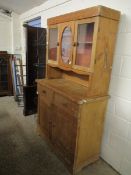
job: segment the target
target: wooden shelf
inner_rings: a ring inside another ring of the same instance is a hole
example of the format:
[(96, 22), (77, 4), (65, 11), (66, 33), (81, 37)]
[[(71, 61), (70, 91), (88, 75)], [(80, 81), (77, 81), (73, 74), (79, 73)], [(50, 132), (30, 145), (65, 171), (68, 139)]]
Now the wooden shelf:
[(58, 67), (58, 64), (52, 63), (47, 63), (48, 66), (54, 67)]
[(63, 67), (57, 64), (53, 64), (49, 63), (47, 65), (52, 67), (61, 69), (61, 70), (74, 72), (74, 73), (82, 75), (91, 75), (92, 73), (91, 72), (83, 71), (76, 69), (65, 67)]

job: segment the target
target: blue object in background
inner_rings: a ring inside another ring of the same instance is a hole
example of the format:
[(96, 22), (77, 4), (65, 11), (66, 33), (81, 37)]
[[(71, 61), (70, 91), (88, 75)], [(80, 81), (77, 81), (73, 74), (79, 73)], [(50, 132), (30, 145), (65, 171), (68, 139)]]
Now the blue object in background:
[(27, 22), (28, 25), (34, 27), (41, 27), (41, 18), (40, 17), (35, 19), (34, 19)]

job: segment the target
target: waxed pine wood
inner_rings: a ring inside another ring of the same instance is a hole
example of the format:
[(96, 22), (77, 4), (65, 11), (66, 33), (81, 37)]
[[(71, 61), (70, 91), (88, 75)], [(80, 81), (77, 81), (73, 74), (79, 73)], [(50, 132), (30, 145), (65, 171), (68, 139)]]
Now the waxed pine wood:
[[(95, 161), (99, 158), (102, 136), (103, 131), (104, 117), (109, 96), (108, 92), (113, 61), (113, 57), (120, 15), (120, 12), (103, 6), (94, 7), (48, 19), (48, 27), (49, 29), (57, 27), (58, 31), (57, 50), (57, 60), (55, 61), (49, 60), (49, 53), (47, 56), (47, 71), (46, 78), (42, 80), (37, 80), (38, 86), (38, 128), (39, 134), (45, 138), (52, 149), (65, 164), (71, 174), (75, 174), (82, 169), (82, 168)], [(78, 41), (77, 42), (78, 25), (81, 24), (91, 23), (92, 21), (94, 24), (94, 29), (92, 45), (91, 59), (91, 63), (89, 67), (75, 65), (76, 59), (76, 53)], [(62, 36), (64, 29), (69, 26), (72, 30), (71, 65), (65, 65), (61, 62)]]
[(81, 110), (80, 112), (81, 118), (80, 116), (79, 130), (77, 138), (76, 157), (74, 165), (74, 171), (78, 171), (79, 170), (86, 165), (98, 159), (99, 157), (100, 148), (102, 133), (103, 129), (104, 115), (106, 107), (108, 97), (100, 97), (102, 98), (95, 99), (92, 101), (86, 103), (81, 106)]
[(92, 7), (82, 10), (78, 10), (80, 11), (73, 12), (59, 16), (51, 18), (47, 20), (48, 24), (48, 25), (52, 25), (61, 23), (71, 21), (76, 21), (74, 20), (89, 18), (97, 16), (102, 16), (106, 18), (117, 20), (119, 20), (120, 16), (120, 12), (116, 10), (110, 9), (110, 8), (99, 5), (99, 6)]
[[(102, 134), (104, 117), (108, 96), (96, 98), (89, 99), (83, 98), (85, 91), (84, 87), (78, 84), (74, 84), (74, 87), (69, 80), (62, 80), (56, 79), (56, 83), (54, 80), (39, 80), (38, 92), (39, 96), (39, 128), (43, 134), (46, 139), (53, 145), (54, 152), (59, 152), (58, 156), (63, 160), (72, 174), (77, 172), (86, 165), (93, 162), (99, 158), (99, 152)], [(70, 86), (70, 92), (68, 89)]]

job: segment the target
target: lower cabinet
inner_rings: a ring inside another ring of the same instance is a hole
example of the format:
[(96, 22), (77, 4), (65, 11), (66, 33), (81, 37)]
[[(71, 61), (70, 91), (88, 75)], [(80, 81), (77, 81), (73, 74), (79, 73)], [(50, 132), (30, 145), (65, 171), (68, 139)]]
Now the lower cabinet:
[(73, 174), (77, 172), (82, 168), (90, 163), (96, 161), (99, 157), (100, 147), (102, 135), (103, 126), (104, 118), (104, 114), (108, 97), (104, 97), (86, 100), (81, 101), (81, 103), (72, 101), (71, 99), (63, 95), (56, 90), (51, 88), (47, 88), (38, 84), (38, 96), (39, 100), (38, 107), (38, 128), (40, 132), (48, 142), (51, 147), (58, 156), (65, 164), (69, 171)]

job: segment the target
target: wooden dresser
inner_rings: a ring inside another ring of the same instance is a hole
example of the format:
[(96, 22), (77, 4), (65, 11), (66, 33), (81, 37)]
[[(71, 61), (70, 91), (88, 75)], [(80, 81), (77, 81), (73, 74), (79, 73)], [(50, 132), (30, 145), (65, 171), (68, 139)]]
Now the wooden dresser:
[(120, 15), (120, 12), (103, 6), (94, 7), (67, 14), (60, 16), (48, 19), (48, 38), (47, 71), (45, 79), (37, 81), (38, 93), (38, 131), (48, 142), (54, 151), (64, 162), (71, 173), (74, 174), (82, 168), (90, 163), (96, 161), (99, 157), (102, 134), (103, 128), (104, 116), (109, 96), (108, 95), (108, 90), (112, 66), (114, 50)]
[(11, 70), (10, 63), (11, 55), (9, 54), (5, 51), (1, 52), (3, 51), (0, 51), (0, 96), (8, 95), (12, 95), (13, 93), (12, 83)]

